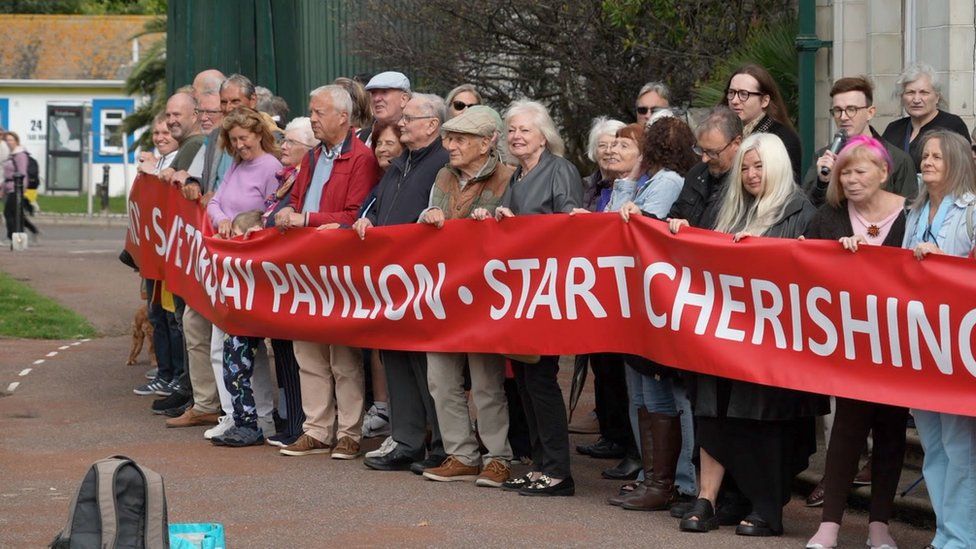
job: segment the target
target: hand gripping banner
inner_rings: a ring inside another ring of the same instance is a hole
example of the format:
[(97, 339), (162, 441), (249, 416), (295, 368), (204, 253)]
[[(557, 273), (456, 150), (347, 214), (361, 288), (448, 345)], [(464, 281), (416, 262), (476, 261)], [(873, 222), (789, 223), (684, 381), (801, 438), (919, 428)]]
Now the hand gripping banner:
[(730, 235), (686, 228), (672, 236), (664, 223), (640, 217), (624, 224), (615, 214), (525, 216), (496, 221), (452, 220), (441, 229), (419, 224), (370, 229), (363, 241), (351, 230), (264, 230), (245, 239), (214, 239), (204, 209), (153, 177), (140, 176), (133, 187), (126, 247), (138, 261), (143, 277), (165, 280), (169, 289), (229, 333), (387, 349), (556, 355), (602, 352), (637, 354), (676, 368), (775, 386), (936, 411), (976, 416), (976, 359), (973, 342), (976, 325), (976, 272), (972, 260), (936, 255), (919, 262), (906, 250), (864, 246), (855, 254), (843, 250), (837, 242), (755, 238), (733, 243)]

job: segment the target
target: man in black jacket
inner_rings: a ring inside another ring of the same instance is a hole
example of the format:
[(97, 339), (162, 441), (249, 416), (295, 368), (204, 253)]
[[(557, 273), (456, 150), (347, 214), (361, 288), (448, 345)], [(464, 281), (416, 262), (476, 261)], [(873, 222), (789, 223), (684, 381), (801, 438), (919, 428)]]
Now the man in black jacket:
[(682, 220), (695, 227), (711, 229), (715, 224), (727, 178), (742, 140), (743, 127), (741, 121), (735, 113), (727, 107), (720, 106), (712, 109), (696, 129), (697, 145), (694, 152), (701, 156), (702, 162), (692, 167), (686, 175), (683, 187), (668, 215), (669, 219)]
[[(363, 216), (353, 224), (353, 228), (362, 239), (371, 227), (416, 222), (422, 211), (428, 207), (431, 188), (439, 170), (448, 163), (449, 155), (441, 144), (440, 129), (445, 117), (445, 105), (440, 97), (428, 94), (415, 94), (404, 108), (398, 123), (401, 133), (400, 139), (406, 150), (399, 158), (394, 159), (378, 185), (375, 200), (366, 206)], [(426, 353), (385, 350), (380, 350), (387, 377), (392, 433), (395, 449), (385, 455), (365, 458), (364, 465), (377, 470), (410, 470), (421, 475), (425, 469), (440, 465), (446, 458), (439, 431), (434, 404), (427, 385)], [(431, 430), (430, 454), (425, 453), (425, 442), (428, 424)]]

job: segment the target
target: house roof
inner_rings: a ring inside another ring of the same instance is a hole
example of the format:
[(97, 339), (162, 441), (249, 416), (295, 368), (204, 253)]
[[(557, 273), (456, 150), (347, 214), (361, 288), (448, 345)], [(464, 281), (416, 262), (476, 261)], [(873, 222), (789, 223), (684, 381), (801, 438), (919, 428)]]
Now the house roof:
[[(24, 15), (0, 15), (0, 26), (7, 37), (16, 37), (0, 49), (0, 73), (5, 79), (24, 80), (119, 80), (126, 78), (134, 64), (134, 52), (132, 36), (142, 30), (144, 24), (153, 17), (145, 16)], [(143, 50), (159, 38), (158, 34), (139, 38), (139, 51)]]

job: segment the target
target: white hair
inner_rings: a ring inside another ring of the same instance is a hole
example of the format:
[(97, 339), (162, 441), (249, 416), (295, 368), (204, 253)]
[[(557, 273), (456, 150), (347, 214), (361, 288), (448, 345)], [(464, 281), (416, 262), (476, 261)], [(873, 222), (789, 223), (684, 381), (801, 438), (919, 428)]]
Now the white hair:
[[(772, 226), (779, 221), (795, 190), (791, 161), (784, 145), (780, 138), (775, 135), (766, 133), (754, 133), (744, 140), (735, 157), (717, 220), (715, 230), (720, 232), (733, 233), (745, 230), (757, 236), (763, 234)], [(751, 151), (756, 151), (762, 162), (762, 173), (761, 195), (754, 199), (744, 190), (742, 180), (742, 167), (744, 156)]]
[(606, 135), (615, 136), (618, 130), (622, 128), (626, 125), (624, 122), (604, 116), (593, 119), (589, 133), (587, 148), (587, 156), (592, 162), (597, 162), (597, 156), (599, 139)]
[(312, 147), (317, 143), (311, 125), (310, 117), (297, 117), (293, 119), (285, 126), (284, 131), (286, 134), (291, 131), (297, 131), (300, 136), (298, 140), (303, 144)]
[(924, 63), (914, 63), (906, 68), (899, 76), (896, 82), (894, 97), (900, 101), (906, 87), (923, 77), (928, 77), (934, 91), (938, 96), (937, 108), (943, 110), (948, 107), (942, 92), (942, 86), (935, 70), (931, 65)]
[(663, 99), (670, 103), (671, 95), (669, 87), (662, 82), (656, 81), (652, 81), (646, 83), (640, 90), (637, 96), (638, 99), (647, 93), (654, 92)]
[(435, 94), (415, 93), (410, 98), (411, 101), (416, 101), (417, 105), (422, 111), (424, 116), (432, 116), (437, 118), (440, 125), (444, 123), (446, 116), (446, 105), (443, 98)]
[(347, 113), (351, 118), (353, 109), (353, 101), (348, 91), (340, 85), (330, 84), (318, 87), (310, 92), (309, 97), (313, 98), (320, 95), (327, 94), (331, 99), (333, 106), (337, 111)]
[(565, 151), (564, 141), (559, 134), (554, 122), (545, 106), (538, 102), (526, 99), (512, 101), (505, 113), (504, 120), (506, 126), (510, 123), (511, 119), (519, 115), (527, 114), (532, 118), (532, 122), (545, 138), (546, 146), (550, 153), (562, 157)]

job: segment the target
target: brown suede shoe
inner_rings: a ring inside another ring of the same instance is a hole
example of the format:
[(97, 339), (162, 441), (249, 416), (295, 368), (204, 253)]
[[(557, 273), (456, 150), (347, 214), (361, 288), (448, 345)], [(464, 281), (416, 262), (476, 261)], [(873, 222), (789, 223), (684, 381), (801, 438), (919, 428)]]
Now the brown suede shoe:
[(440, 466), (429, 468), (423, 471), (423, 476), (428, 479), (436, 481), (446, 482), (457, 481), (476, 481), (480, 472), (480, 467), (466, 465), (453, 456), (448, 456)]
[(217, 425), (219, 418), (219, 413), (202, 413), (195, 411), (191, 406), (181, 415), (175, 418), (166, 420), (166, 428), (177, 428), (198, 426)]
[(506, 481), (510, 479), (511, 475), (510, 467), (502, 461), (493, 458), (483, 469), (476, 481), (476, 486), (487, 487), (500, 487)]
[(317, 454), (328, 454), (330, 451), (330, 446), (306, 434), (302, 434), (294, 443), (278, 450), (282, 455), (291, 456), (303, 456)]
[(331, 457), (334, 459), (340, 459), (349, 460), (354, 459), (360, 455), (360, 444), (347, 436), (342, 436), (332, 451)]

